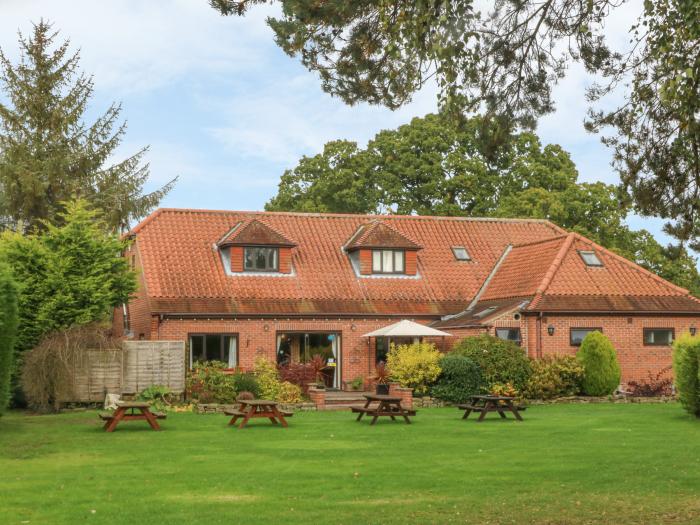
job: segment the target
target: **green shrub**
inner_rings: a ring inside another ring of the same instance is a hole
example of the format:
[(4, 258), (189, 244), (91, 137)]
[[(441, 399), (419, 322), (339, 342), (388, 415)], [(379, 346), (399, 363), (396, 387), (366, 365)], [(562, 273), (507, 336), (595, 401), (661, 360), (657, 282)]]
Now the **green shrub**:
[(0, 263), (0, 416), (9, 404), (11, 388), (11, 380), (14, 357), (14, 346), (18, 321), (18, 291), (9, 269), (6, 265)]
[(559, 397), (576, 395), (581, 392), (584, 375), (584, 367), (575, 356), (564, 355), (562, 356), (548, 356), (531, 361), (532, 373), (523, 391), (524, 396), (531, 399), (550, 399)]
[(170, 406), (172, 393), (169, 387), (162, 385), (151, 385), (142, 391), (137, 397), (140, 400), (150, 402), (153, 409), (159, 411), (164, 411)]
[(231, 403), (235, 402), (237, 392), (234, 380), (234, 375), (225, 374), (223, 370), (229, 366), (225, 363), (217, 361), (211, 361), (202, 363), (198, 362), (194, 364), (187, 377), (187, 390), (191, 398), (197, 400), (202, 403)]
[(602, 396), (614, 393), (620, 382), (621, 372), (615, 349), (609, 339), (599, 331), (592, 331), (584, 338), (577, 354), (577, 358), (584, 368), (584, 376), (582, 387), (585, 394), (593, 396)]
[(441, 358), (439, 364), (442, 371), (437, 382), (432, 389), (432, 394), (437, 398), (454, 403), (464, 403), (468, 401), (470, 396), (479, 393), (483, 386), (483, 378), (479, 365), (469, 358), (458, 354), (450, 353)]
[(453, 347), (452, 352), (469, 358), (479, 365), (484, 379), (488, 388), (496, 384), (502, 384), (511, 383), (519, 392), (523, 389), (531, 374), (531, 364), (523, 349), (513, 342), (500, 339), (486, 334), (464, 338)]
[(396, 381), (402, 386), (411, 388), (418, 394), (427, 393), (429, 386), (439, 377), (440, 371), (439, 362), (441, 355), (432, 343), (414, 343), (407, 345), (392, 345), (387, 356), (387, 366), (390, 371), (391, 378)]
[(257, 380), (253, 373), (238, 372), (232, 376), (233, 378), (233, 382), (236, 393), (247, 392), (251, 392), (255, 398), (259, 397), (260, 393), (260, 388)]
[(684, 408), (691, 414), (700, 418), (700, 336), (683, 335), (673, 343), (673, 367), (675, 379), (675, 384), (679, 400)]

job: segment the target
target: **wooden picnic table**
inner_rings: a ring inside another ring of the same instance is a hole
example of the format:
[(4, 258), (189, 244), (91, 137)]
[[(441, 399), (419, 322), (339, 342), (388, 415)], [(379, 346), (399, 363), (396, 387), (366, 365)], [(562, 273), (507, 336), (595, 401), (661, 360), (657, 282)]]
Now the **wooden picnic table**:
[(477, 421), (482, 422), (488, 412), (498, 412), (502, 419), (506, 419), (505, 411), (510, 411), (514, 416), (516, 420), (523, 421), (519, 411), (524, 411), (526, 407), (520, 407), (514, 404), (515, 397), (504, 396), (482, 395), (471, 396), (469, 403), (457, 405), (457, 408), (465, 411), (461, 419), (467, 419), (472, 411), (481, 413)]
[[(402, 416), (407, 424), (411, 423), (409, 416), (415, 416), (416, 411), (402, 407), (400, 397), (385, 395), (365, 394), (366, 402), (363, 407), (351, 407), (352, 413), (359, 413), (355, 421), (360, 421), (365, 414), (373, 417), (370, 424), (374, 425), (380, 416), (386, 416), (395, 421), (395, 416)], [(373, 403), (378, 403), (374, 406), (371, 406)]]
[(243, 421), (239, 424), (239, 428), (244, 428), (250, 419), (257, 418), (267, 418), (274, 424), (280, 423), (284, 428), (289, 427), (284, 417), (291, 417), (294, 413), (280, 411), (277, 402), (269, 400), (238, 400), (239, 408), (236, 410), (226, 410), (224, 414), (233, 416), (229, 422), (229, 425), (234, 425), (239, 418), (243, 418)]
[[(152, 429), (157, 431), (161, 429), (156, 419), (165, 419), (165, 414), (154, 413), (150, 411), (150, 403), (143, 401), (120, 401), (116, 403), (117, 407), (113, 414), (100, 414), (100, 418), (105, 422), (103, 429), (107, 432), (113, 432), (121, 421), (147, 421)], [(139, 413), (135, 413), (138, 409)]]

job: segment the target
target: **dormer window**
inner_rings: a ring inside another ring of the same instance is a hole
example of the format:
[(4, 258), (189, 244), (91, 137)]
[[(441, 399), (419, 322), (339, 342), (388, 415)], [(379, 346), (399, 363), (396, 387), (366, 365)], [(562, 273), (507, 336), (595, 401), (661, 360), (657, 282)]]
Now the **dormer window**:
[(471, 258), (466, 248), (462, 246), (453, 246), (452, 251), (457, 261), (470, 261)]
[(405, 250), (391, 250), (387, 249), (379, 250), (376, 249), (372, 251), (372, 273), (377, 274), (401, 274), (405, 273)]
[(594, 251), (578, 251), (581, 257), (586, 265), (592, 267), (601, 267), (604, 266)]
[(276, 274), (292, 274), (292, 249), (297, 245), (282, 233), (257, 219), (248, 219), (234, 225), (217, 243), (218, 247), (222, 254), (222, 261), (227, 272), (232, 275), (261, 273)]
[(257, 272), (277, 272), (279, 268), (279, 249), (276, 247), (269, 247), (249, 246), (244, 248), (244, 271)]

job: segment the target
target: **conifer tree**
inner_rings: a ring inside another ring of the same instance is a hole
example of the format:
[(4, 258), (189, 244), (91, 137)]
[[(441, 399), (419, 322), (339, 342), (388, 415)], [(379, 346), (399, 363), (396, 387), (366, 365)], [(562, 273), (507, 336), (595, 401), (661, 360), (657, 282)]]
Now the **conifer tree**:
[(143, 161), (147, 147), (113, 165), (108, 162), (123, 139), (126, 131), (126, 124), (119, 121), (121, 104), (113, 104), (91, 124), (85, 123), (85, 114), (94, 90), (93, 78), (79, 71), (80, 52), (70, 53), (68, 40), (55, 44), (58, 34), (49, 23), (42, 20), (36, 24), (30, 37), (19, 36), (20, 60), (14, 65), (0, 49), (0, 85), (7, 104), (0, 103), (0, 222), (22, 229), (41, 228), (42, 220), (53, 222), (59, 221), (63, 203), (77, 196), (85, 199), (102, 213), (108, 227), (113, 230), (126, 229), (130, 222), (148, 214), (172, 187), (175, 179), (152, 193), (143, 193), (143, 187), (149, 176), (149, 165)]

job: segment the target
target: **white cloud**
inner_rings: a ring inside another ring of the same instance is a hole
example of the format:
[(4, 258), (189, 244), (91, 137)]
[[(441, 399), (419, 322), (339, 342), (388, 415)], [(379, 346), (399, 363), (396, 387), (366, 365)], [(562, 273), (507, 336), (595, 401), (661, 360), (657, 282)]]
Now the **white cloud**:
[(134, 0), (99, 2), (92, 0), (80, 0), (65, 2), (46, 0), (5, 0), (0, 19), (0, 46), (11, 57), (17, 57), (16, 33), (19, 28), (25, 35), (31, 33), (31, 24), (43, 18), (52, 22), (63, 38), (70, 38), (73, 49), (81, 48), (81, 66), (87, 72), (94, 74), (99, 88), (110, 90), (115, 99), (133, 92), (148, 91), (173, 82), (180, 77), (194, 75), (203, 71), (232, 73), (257, 67), (266, 48), (273, 47), (271, 32), (264, 22), (265, 16), (270, 13), (270, 8), (263, 7), (252, 10), (245, 18), (222, 17), (203, 0), (177, 0), (169, 2), (146, 2)]

